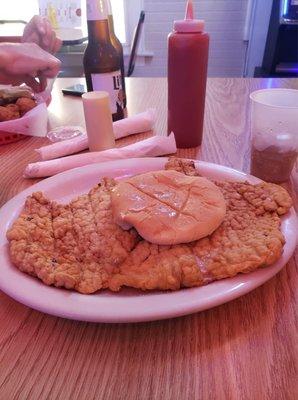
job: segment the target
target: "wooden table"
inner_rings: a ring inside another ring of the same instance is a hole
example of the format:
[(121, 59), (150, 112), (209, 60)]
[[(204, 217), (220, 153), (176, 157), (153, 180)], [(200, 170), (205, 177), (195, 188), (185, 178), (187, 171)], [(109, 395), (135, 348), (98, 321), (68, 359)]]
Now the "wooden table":
[[(116, 399), (206, 399), (210, 400), (253, 399), (288, 400), (297, 398), (297, 302), (296, 304), (298, 251), (280, 273), (261, 287), (246, 295), (229, 303), (204, 312), (180, 318), (152, 323), (107, 325), (71, 321), (46, 315), (28, 308), (0, 293), (0, 399)], [(203, 144), (201, 148), (178, 151), (180, 156), (194, 157), (248, 171), (249, 167), (249, 93), (257, 88), (268, 87), (288, 87), (298, 89), (298, 79), (209, 79)], [(38, 159), (33, 149), (45, 143), (45, 139), (29, 138), (0, 148), (0, 205), (25, 188), (37, 181), (22, 179), (22, 172), (26, 164)], [(133, 78), (127, 80), (129, 115), (142, 111), (149, 107), (157, 107), (156, 131), (166, 134), (166, 82), (164, 78), (155, 79)], [(60, 89), (74, 83), (74, 79), (57, 79), (50, 108), (50, 126), (83, 123), (81, 99), (63, 96)], [(297, 203), (297, 193), (294, 188), (298, 173), (294, 173), (288, 187)], [(121, 145), (146, 137), (149, 133), (122, 140)]]

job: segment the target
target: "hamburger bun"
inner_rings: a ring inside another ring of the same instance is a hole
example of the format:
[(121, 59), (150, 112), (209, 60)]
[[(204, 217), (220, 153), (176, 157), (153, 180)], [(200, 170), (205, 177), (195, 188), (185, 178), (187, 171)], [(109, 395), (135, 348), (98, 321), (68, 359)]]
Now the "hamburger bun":
[(141, 174), (119, 182), (113, 190), (111, 195), (114, 220), (125, 230), (134, 227), (143, 238), (149, 242), (161, 245), (169, 245), (192, 242), (211, 234), (222, 222), (226, 213), (226, 206), (224, 198), (219, 188), (208, 179), (195, 176), (188, 176), (172, 170), (164, 170)]

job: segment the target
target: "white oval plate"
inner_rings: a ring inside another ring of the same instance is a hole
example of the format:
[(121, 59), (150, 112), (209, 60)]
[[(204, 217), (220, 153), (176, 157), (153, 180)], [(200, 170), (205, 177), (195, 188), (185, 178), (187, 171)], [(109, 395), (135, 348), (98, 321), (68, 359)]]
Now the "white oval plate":
[[(181, 316), (211, 308), (229, 301), (247, 293), (267, 281), (278, 272), (286, 264), (293, 253), (296, 243), (297, 224), (295, 211), (292, 209), (282, 220), (282, 231), (286, 239), (283, 255), (273, 266), (248, 274), (215, 282), (203, 287), (182, 289), (174, 292), (143, 292), (132, 289), (124, 289), (117, 293), (105, 291), (90, 295), (85, 295), (72, 291), (45, 286), (42, 282), (19, 271), (10, 261), (6, 237), (6, 231), (19, 214), (27, 196), (36, 191), (43, 191), (50, 199), (65, 202), (80, 194), (85, 193), (104, 176), (115, 177), (124, 177), (148, 171), (163, 169), (167, 158), (146, 158), (115, 161), (86, 166), (68, 171), (42, 181), (19, 194), (9, 201), (0, 211), (0, 289), (16, 300), (34, 309), (57, 316), (76, 320), (111, 323), (149, 321)], [(258, 179), (235, 170), (218, 165), (202, 162), (196, 162), (201, 174), (212, 179), (236, 181), (242, 181), (246, 180), (252, 183), (259, 183)]]

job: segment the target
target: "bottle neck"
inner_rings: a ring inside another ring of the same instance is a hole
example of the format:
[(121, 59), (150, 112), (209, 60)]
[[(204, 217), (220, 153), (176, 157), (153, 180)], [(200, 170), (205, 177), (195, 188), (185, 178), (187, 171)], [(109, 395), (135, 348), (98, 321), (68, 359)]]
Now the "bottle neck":
[(114, 28), (114, 24), (113, 15), (108, 15), (108, 19), (110, 34), (112, 38), (116, 38), (116, 36)]
[(120, 42), (116, 35), (114, 27), (114, 22), (112, 10), (111, 2), (110, 0), (106, 0), (107, 4), (108, 18), (109, 27), (111, 39), (113, 41), (120, 45), (122, 44)]
[(88, 39), (89, 43), (107, 42), (111, 42), (108, 19), (104, 20), (95, 21), (97, 20), (95, 20), (87, 21), (88, 31)]
[(111, 15), (108, 15), (109, 28), (110, 28), (111, 35), (115, 36), (113, 35), (115, 35), (114, 24), (113, 15), (109, 14)]
[(95, 21), (106, 20), (108, 19), (109, 9), (107, 0), (87, 0), (86, 3), (87, 21)]

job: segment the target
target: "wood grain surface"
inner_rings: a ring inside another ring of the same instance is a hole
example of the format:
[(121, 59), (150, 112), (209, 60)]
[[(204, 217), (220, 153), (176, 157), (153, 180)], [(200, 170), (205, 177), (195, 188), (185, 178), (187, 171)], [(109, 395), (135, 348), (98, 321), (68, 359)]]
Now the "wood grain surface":
[[(180, 318), (152, 323), (107, 325), (77, 322), (49, 316), (29, 309), (0, 292), (0, 400), (21, 399), (116, 399), (153, 399), (264, 400), (289, 400), (298, 398), (297, 371), (297, 277), (298, 251), (281, 272), (261, 287), (234, 301), (207, 311)], [(202, 148), (177, 151), (179, 156), (196, 158), (232, 167), (249, 172), (250, 143), (249, 134), (249, 93), (256, 89), (266, 87), (286, 87), (298, 89), (298, 79), (212, 79), (208, 80), (204, 134)], [(16, 143), (0, 146), (0, 206), (16, 194), (38, 180), (24, 180), (22, 172), (27, 163), (37, 160), (34, 149), (46, 143), (47, 139), (27, 138)], [(133, 114), (154, 106), (158, 110), (155, 131), (160, 134), (166, 134), (166, 80), (162, 78), (131, 78), (127, 80), (128, 101), (128, 113)], [(83, 124), (82, 104), (79, 98), (61, 96), (61, 88), (71, 85), (79, 80), (67, 78), (56, 81), (49, 113), (50, 126)], [(286, 186), (297, 203), (297, 169)], [(120, 140), (117, 145), (121, 146), (152, 135), (148, 133)]]

